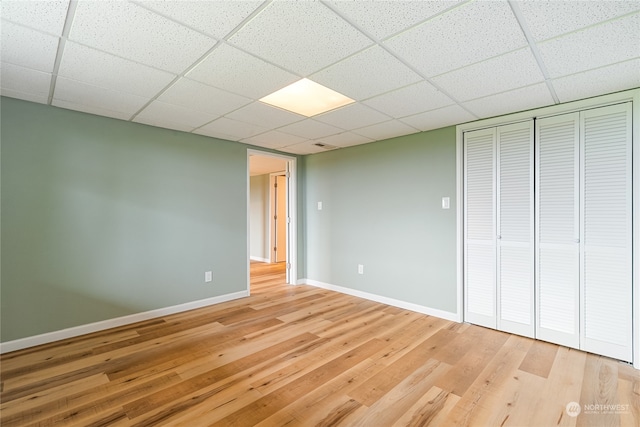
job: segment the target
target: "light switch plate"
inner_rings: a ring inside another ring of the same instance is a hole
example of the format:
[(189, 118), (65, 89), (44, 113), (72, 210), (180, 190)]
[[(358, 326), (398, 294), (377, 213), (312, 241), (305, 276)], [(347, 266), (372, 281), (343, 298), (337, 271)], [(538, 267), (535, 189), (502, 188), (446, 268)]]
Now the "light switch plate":
[(318, 201), (317, 204), (317, 208), (318, 210), (322, 210), (323, 206), (322, 202), (320, 201)]
[(443, 197), (442, 200), (442, 209), (450, 209), (450, 198), (448, 197)]
[(212, 280), (213, 274), (212, 276), (212, 271), (209, 271), (205, 272), (205, 282), (211, 282)]

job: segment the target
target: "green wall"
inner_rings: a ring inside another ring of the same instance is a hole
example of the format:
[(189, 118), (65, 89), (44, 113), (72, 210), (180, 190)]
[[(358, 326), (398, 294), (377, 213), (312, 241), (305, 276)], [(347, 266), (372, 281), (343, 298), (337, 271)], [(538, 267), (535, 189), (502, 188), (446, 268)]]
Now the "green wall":
[[(3, 342), (102, 320), (245, 290), (247, 277), (247, 145), (106, 118), (2, 97), (1, 149), (1, 338)], [(214, 271), (213, 284), (203, 282), (206, 270)]]
[[(247, 266), (247, 145), (101, 117), (8, 98), (1, 98), (1, 224), (0, 317), (2, 342), (193, 301), (246, 290)], [(456, 309), (455, 218), (455, 127), (298, 158), (298, 276), (452, 312)], [(440, 210), (440, 197), (451, 196), (451, 210)], [(204, 284), (204, 271), (214, 270), (214, 284)], [(357, 264), (365, 264), (365, 275), (357, 275)], [(316, 209), (319, 200), (325, 205), (321, 212)]]
[[(305, 278), (454, 313), (457, 305), (456, 286), (456, 140), (455, 127), (440, 129), (305, 157), (305, 192), (304, 196), (306, 251)], [(450, 197), (452, 207), (448, 210), (441, 209), (441, 199), (444, 195)], [(358, 275), (357, 264), (364, 264), (364, 275)], [(317, 210), (317, 201), (323, 201), (323, 210)]]

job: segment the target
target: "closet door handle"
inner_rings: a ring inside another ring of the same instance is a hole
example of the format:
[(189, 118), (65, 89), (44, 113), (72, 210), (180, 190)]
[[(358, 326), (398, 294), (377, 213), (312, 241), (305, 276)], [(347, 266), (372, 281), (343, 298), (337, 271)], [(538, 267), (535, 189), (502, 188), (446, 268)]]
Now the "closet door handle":
[(580, 239), (579, 238), (575, 238), (577, 239), (574, 239), (575, 244), (576, 243), (580, 243)]

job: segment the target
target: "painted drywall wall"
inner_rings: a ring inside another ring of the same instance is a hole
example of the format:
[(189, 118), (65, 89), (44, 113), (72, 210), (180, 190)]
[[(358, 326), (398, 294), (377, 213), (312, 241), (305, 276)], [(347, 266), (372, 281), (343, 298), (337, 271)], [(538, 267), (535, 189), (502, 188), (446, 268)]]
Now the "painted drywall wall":
[(268, 225), (269, 211), (269, 182), (270, 178), (269, 174), (264, 174), (250, 177), (250, 254), (251, 258), (259, 261), (264, 261), (269, 259)]
[[(245, 290), (247, 275), (247, 145), (157, 128), (1, 97), (1, 212), (1, 338), (3, 342), (107, 319)], [(204, 273), (213, 269), (213, 284), (204, 284)]]
[[(455, 126), (304, 157), (305, 177), (304, 205), (306, 249), (306, 278), (317, 281), (449, 312), (456, 313), (456, 141)], [(450, 197), (450, 209), (444, 211), (441, 207), (442, 197)], [(358, 264), (364, 265), (364, 275), (358, 274)], [(318, 202), (322, 202), (322, 210), (318, 210)]]

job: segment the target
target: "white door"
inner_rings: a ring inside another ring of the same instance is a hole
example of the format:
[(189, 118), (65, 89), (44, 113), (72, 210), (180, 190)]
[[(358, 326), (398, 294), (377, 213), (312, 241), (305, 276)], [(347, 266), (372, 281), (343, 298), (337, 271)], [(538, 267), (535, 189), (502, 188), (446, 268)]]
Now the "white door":
[(632, 361), (632, 203), (631, 173), (632, 169), (631, 134), (631, 102), (581, 112), (580, 128), (581, 136), (581, 220), (582, 226), (580, 242), (581, 248), (580, 269), (582, 277), (581, 312), (581, 349), (627, 361)]
[(536, 337), (543, 340), (579, 349), (579, 294), (580, 281), (579, 272), (579, 252), (580, 246), (579, 205), (579, 112), (547, 118), (537, 119), (536, 124), (536, 276), (537, 301)]
[(464, 133), (464, 276), (465, 298), (465, 321), (496, 329), (496, 285), (495, 206), (496, 202), (495, 191), (495, 163), (496, 129), (488, 129)]
[(496, 283), (497, 293), (497, 329), (530, 337), (534, 337), (534, 224), (533, 207), (534, 203), (533, 186), (534, 175), (533, 166), (533, 121), (497, 127), (497, 253)]
[(285, 175), (279, 175), (275, 177), (274, 190), (274, 201), (275, 205), (273, 221), (274, 221), (274, 237), (273, 248), (274, 254), (273, 259), (277, 262), (286, 262), (287, 258), (287, 237), (288, 233), (287, 226), (287, 180)]

